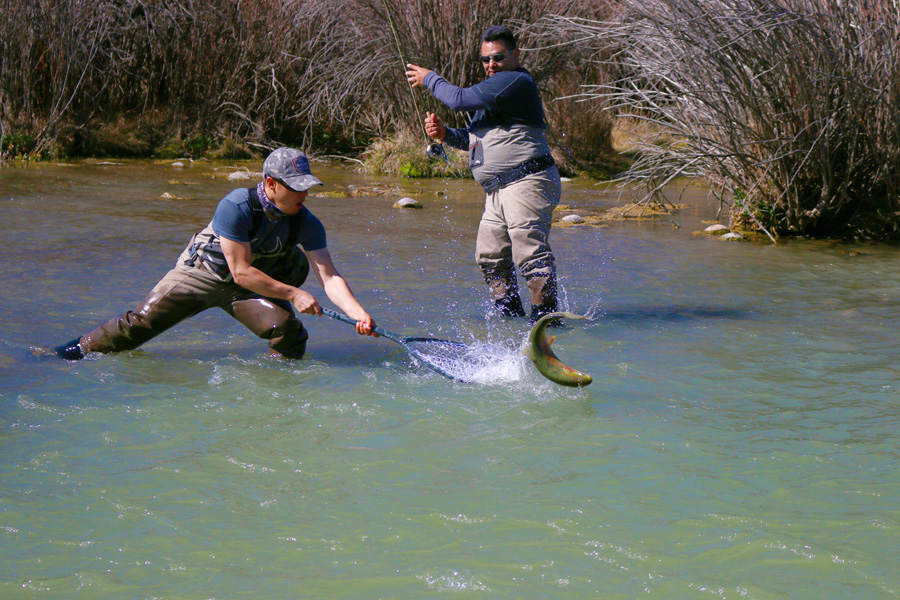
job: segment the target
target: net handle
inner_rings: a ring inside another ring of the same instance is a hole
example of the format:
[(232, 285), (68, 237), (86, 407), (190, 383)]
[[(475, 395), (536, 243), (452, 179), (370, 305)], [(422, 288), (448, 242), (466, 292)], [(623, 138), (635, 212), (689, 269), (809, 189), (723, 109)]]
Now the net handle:
[[(461, 381), (458, 378), (442, 369), (438, 366), (414, 353), (406, 342), (411, 339), (430, 341), (428, 338), (408, 338), (383, 329), (377, 326), (372, 330), (379, 335), (400, 344), (405, 350), (420, 362), (433, 371), (449, 379), (456, 381)], [(357, 321), (345, 315), (326, 308), (322, 308), (322, 314), (329, 317), (343, 322), (355, 326)], [(441, 342), (445, 340), (435, 340), (432, 341)]]
[[(378, 326), (373, 327), (373, 331), (379, 335), (405, 346), (405, 341), (403, 337), (395, 333), (386, 330)], [(357, 321), (345, 315), (326, 308), (322, 308), (322, 314), (329, 317), (351, 325), (356, 325)]]

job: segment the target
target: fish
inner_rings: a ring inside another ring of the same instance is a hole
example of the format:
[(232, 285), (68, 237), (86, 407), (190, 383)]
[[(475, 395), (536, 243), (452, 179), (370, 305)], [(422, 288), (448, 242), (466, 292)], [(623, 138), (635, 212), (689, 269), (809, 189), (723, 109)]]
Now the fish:
[(529, 335), (527, 346), (522, 348), (522, 353), (534, 363), (538, 371), (549, 380), (560, 385), (570, 387), (583, 387), (589, 385), (592, 381), (592, 377), (588, 374), (579, 371), (562, 363), (552, 350), (551, 345), (555, 340), (555, 336), (546, 337), (546, 328), (551, 321), (562, 318), (577, 319), (586, 319), (587, 317), (567, 312), (557, 312), (544, 315), (536, 322)]

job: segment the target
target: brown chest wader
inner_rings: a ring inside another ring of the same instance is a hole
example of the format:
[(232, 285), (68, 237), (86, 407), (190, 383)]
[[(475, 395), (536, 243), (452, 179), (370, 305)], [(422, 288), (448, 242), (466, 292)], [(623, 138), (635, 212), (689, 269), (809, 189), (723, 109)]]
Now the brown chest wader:
[[(136, 308), (111, 319), (80, 338), (57, 348), (57, 353), (64, 358), (76, 359), (89, 352), (116, 352), (134, 349), (177, 324), (209, 308), (218, 307), (236, 319), (260, 338), (268, 340), (271, 352), (290, 358), (300, 358), (304, 354), (308, 334), (288, 301), (263, 297), (230, 281), (223, 281), (200, 264), (184, 264), (169, 271)], [(299, 288), (308, 275), (309, 265), (306, 256), (295, 244), (300, 229), (292, 224), (288, 241), (290, 250), (284, 255), (262, 259), (261, 267), (274, 278)], [(249, 193), (256, 220), (257, 207), (261, 207), (254, 188)]]

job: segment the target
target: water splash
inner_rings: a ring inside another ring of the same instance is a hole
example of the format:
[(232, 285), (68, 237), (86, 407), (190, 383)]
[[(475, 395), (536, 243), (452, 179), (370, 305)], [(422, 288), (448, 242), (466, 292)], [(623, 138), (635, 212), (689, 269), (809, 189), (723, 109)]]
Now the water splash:
[(502, 345), (489, 343), (484, 343), (472, 347), (471, 352), (480, 358), (480, 367), (470, 375), (470, 381), (482, 384), (504, 384), (521, 380), (525, 378), (525, 364), (524, 357), (519, 352)]
[(468, 345), (456, 344), (452, 346), (429, 343), (434, 340), (422, 340), (426, 343), (408, 342), (408, 348), (414, 357), (436, 368), (442, 373), (461, 382), (486, 384), (491, 383), (507, 383), (520, 380), (524, 377), (524, 372), (522, 356), (517, 352), (505, 346), (483, 342)]

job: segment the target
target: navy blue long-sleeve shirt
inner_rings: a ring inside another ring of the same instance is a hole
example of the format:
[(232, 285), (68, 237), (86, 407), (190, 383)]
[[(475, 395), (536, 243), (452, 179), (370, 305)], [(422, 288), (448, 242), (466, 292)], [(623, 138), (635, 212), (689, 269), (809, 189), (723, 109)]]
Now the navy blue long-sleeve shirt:
[(462, 88), (451, 84), (434, 72), (428, 73), (422, 82), (436, 98), (453, 110), (464, 112), (475, 111), (472, 121), (465, 129), (447, 128), (445, 140), (450, 146), (469, 152), (470, 167), (476, 180), (480, 183), (529, 159), (551, 153), (544, 134), (546, 127), (543, 109), (537, 87), (530, 73), (522, 67), (514, 71), (502, 71), (469, 88)]

